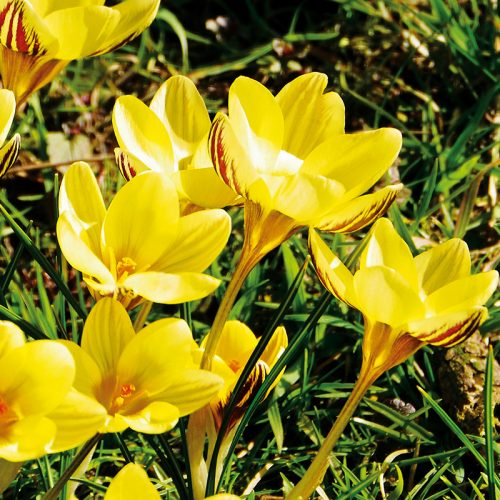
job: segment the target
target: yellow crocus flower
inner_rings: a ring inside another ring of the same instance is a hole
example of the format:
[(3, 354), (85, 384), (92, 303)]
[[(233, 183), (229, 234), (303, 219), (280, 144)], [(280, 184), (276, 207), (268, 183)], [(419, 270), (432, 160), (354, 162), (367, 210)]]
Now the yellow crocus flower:
[[(224, 380), (224, 385), (210, 402), (208, 407), (192, 415), (189, 422), (188, 443), (194, 496), (196, 500), (204, 498), (208, 472), (207, 464), (212, 460), (212, 452), (221, 429), (222, 420), (235, 386), (247, 362), (258, 343), (256, 336), (244, 323), (237, 321), (228, 321), (223, 328), (220, 338), (212, 363), (211, 370)], [(243, 393), (236, 402), (217, 457), (216, 484), (220, 476), (223, 463), (236, 430), (237, 426), (268, 374), (288, 345), (288, 339), (285, 328), (280, 326), (276, 329), (262, 354), (245, 382)], [(207, 435), (209, 444), (207, 459), (203, 458), (205, 439)], [(275, 380), (265, 396), (267, 396), (280, 380), (283, 371)], [(210, 333), (201, 344), (201, 352), (209, 341)]]
[(62, 182), (59, 201), (60, 215), (57, 224), (57, 235), (63, 254), (72, 266), (81, 271), (94, 297), (112, 296), (128, 308), (132, 308), (144, 299), (154, 302), (173, 304), (199, 299), (213, 292), (219, 284), (219, 280), (202, 273), (222, 251), (229, 237), (231, 226), (230, 218), (223, 210), (217, 209), (201, 211), (184, 216), (179, 216), (179, 204), (175, 186), (167, 177), (155, 172), (146, 172), (134, 178), (120, 189), (107, 210), (95, 178), (89, 166), (82, 162), (71, 165)]
[(207, 150), (207, 142), (210, 125), (210, 119), (204, 102), (193, 82), (186, 77), (179, 75), (170, 78), (158, 89), (149, 107), (133, 96), (123, 96), (118, 98), (113, 109), (113, 127), (120, 147), (115, 150), (117, 163), (123, 176), (128, 180), (143, 171), (152, 170), (165, 173), (175, 181), (181, 200), (205, 208), (220, 208), (233, 203), (236, 198), (235, 193), (221, 181), (215, 172)]
[(478, 328), (487, 318), (487, 309), (483, 306), (495, 290), (498, 283), (498, 272), (491, 271), (470, 275), (471, 261), (466, 243), (459, 239), (450, 240), (413, 257), (406, 243), (397, 233), (388, 219), (381, 218), (374, 225), (372, 234), (360, 258), (360, 268), (353, 275), (331, 251), (314, 230), (310, 231), (309, 244), (314, 266), (323, 285), (334, 295), (363, 314), (365, 326), (362, 349), (363, 359), (359, 377), (349, 398), (307, 472), (287, 497), (290, 500), (308, 499), (322, 479), (327, 469), (329, 455), (367, 390), (384, 372), (401, 363), (425, 344), (443, 347), (451, 347), (464, 340)]
[(139, 432), (152, 433), (163, 433), (173, 428), (180, 417), (190, 413), (208, 403), (219, 390), (223, 382), (219, 376), (199, 369), (193, 358), (193, 338), (187, 323), (181, 319), (169, 318), (155, 321), (136, 333), (126, 311), (121, 304), (111, 298), (104, 298), (93, 307), (85, 323), (80, 347), (71, 341), (59, 341), (72, 353), (76, 366), (75, 389), (101, 406), (106, 414), (106, 419), (98, 432), (120, 432), (129, 427)]
[(324, 93), (328, 77), (320, 73), (309, 73), (298, 77), (286, 85), (275, 97), (260, 83), (247, 77), (238, 77), (230, 87), (228, 100), (229, 116), (220, 113), (214, 118), (209, 137), (209, 150), (215, 169), (222, 180), (245, 200), (245, 237), (240, 260), (212, 328), (213, 337), (206, 350), (203, 366), (209, 367), (221, 331), (243, 280), (261, 259), (303, 226), (312, 226), (324, 231), (341, 233), (355, 231), (371, 223), (383, 213), (394, 200), (402, 185), (388, 186), (372, 194), (364, 194), (387, 170), (397, 157), (402, 141), (401, 133), (391, 127), (351, 134), (344, 134), (344, 105), (339, 95), (333, 92)]
[(487, 310), (483, 305), (495, 290), (498, 280), (498, 272), (491, 271), (470, 275), (470, 257), (466, 242), (456, 238), (434, 247), (414, 257), (404, 240), (399, 236), (388, 219), (382, 218), (375, 223), (372, 234), (360, 258), (360, 268), (353, 275), (329, 249), (313, 229), (310, 233), (310, 250), (318, 276), (326, 288), (339, 299), (362, 312), (365, 322), (365, 333), (363, 343), (363, 369), (376, 378), (386, 370), (402, 362), (424, 344), (446, 347), (455, 345), (471, 335), (487, 317)]
[[(160, 500), (161, 496), (151, 482), (145, 470), (140, 465), (133, 463), (129, 463), (122, 468), (111, 482), (104, 497), (104, 500)], [(241, 498), (234, 495), (226, 494), (220, 494), (206, 498), (206, 500), (238, 500)]]
[(0, 70), (4, 87), (14, 91), (19, 105), (32, 93), (52, 80), (71, 60), (110, 52), (136, 37), (153, 21), (159, 6), (160, 0), (126, 0), (112, 7), (103, 6), (106, 0), (0, 0)]
[(69, 449), (82, 443), (94, 433), (96, 423), (103, 422), (104, 416), (99, 414), (84, 396), (80, 397), (72, 387), (75, 376), (75, 363), (68, 349), (56, 341), (46, 340), (39, 340), (26, 343), (22, 331), (11, 322), (0, 321), (0, 414), (0, 458), (13, 462), (19, 462), (39, 457), (47, 453)]
[(7, 89), (1, 89), (0, 92), (0, 178), (4, 176), (17, 159), (20, 147), (20, 135), (16, 133), (8, 142), (4, 145), (7, 136), (12, 124), (16, 108), (16, 103), (14, 93)]

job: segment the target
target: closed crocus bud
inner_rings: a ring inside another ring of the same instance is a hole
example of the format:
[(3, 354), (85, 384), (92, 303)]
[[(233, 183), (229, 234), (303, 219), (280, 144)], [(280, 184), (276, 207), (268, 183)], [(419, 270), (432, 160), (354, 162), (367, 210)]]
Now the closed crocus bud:
[(110, 52), (133, 39), (143, 31), (153, 20), (159, 7), (160, 0), (126, 0), (112, 7), (103, 6), (105, 0), (39, 0), (35, 1), (23, 0), (0, 0), (0, 70), (4, 87), (14, 91), (19, 105), (26, 100), (29, 95), (52, 80), (71, 60)]

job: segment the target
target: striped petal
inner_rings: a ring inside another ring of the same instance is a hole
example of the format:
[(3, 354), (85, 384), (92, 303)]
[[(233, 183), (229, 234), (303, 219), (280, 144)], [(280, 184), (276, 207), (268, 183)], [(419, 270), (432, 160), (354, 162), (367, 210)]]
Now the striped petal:
[(451, 347), (463, 341), (473, 333), (485, 321), (488, 316), (487, 309), (483, 307), (476, 307), (469, 310), (440, 315), (414, 322), (410, 322), (407, 326), (409, 335), (423, 342), (442, 347)]
[(377, 130), (348, 134), (337, 135), (321, 144), (308, 155), (301, 167), (301, 171), (307, 172), (313, 175), (322, 175), (340, 182), (346, 189), (345, 199), (348, 200), (360, 195), (374, 185), (388, 169), (397, 157), (402, 143), (402, 136), (398, 130), (391, 128), (382, 128)]
[(115, 154), (115, 161), (123, 177), (128, 181), (140, 173), (152, 170), (142, 163), (136, 156), (129, 152), (126, 152), (119, 148), (115, 148), (114, 152)]
[(21, 140), (19, 134), (15, 134), (0, 150), (0, 178), (4, 176), (17, 160), (20, 148), (20, 144)]
[(344, 105), (339, 95), (333, 92), (323, 93), (327, 83), (327, 76), (321, 73), (312, 72), (298, 77), (286, 85), (276, 96), (276, 100), (281, 108), (284, 117), (285, 131), (283, 149), (298, 157), (303, 159), (320, 143), (344, 132)]
[(344, 233), (356, 231), (368, 225), (385, 213), (385, 212), (394, 201), (403, 186), (401, 183), (393, 186), (388, 186), (372, 194), (361, 196), (339, 206), (313, 224), (314, 226), (323, 231)]
[(193, 82), (183, 75), (176, 75), (168, 79), (157, 91), (150, 105), (151, 110), (156, 114), (164, 125), (172, 141), (176, 161), (194, 154), (199, 143), (210, 130), (210, 119), (204, 101)]
[(282, 113), (275, 99), (267, 88), (255, 80), (245, 77), (238, 77), (230, 87), (228, 101), (229, 117), (236, 136), (247, 153), (252, 164), (262, 172), (272, 173), (282, 146), (284, 127), (284, 123)]
[(459, 279), (467, 277), (470, 273), (471, 263), (469, 251), (466, 243), (458, 238), (454, 238), (432, 248), (415, 257), (415, 263), (417, 270), (420, 288), (428, 295), (445, 285)]
[(0, 44), (13, 51), (27, 54), (35, 56), (42, 55), (53, 55), (57, 50), (58, 44), (50, 29), (33, 8), (30, 3), (23, 0), (2, 0), (0, 3)]
[(239, 142), (236, 134), (227, 116), (220, 113), (214, 119), (209, 136), (209, 149), (214, 167), (217, 173), (224, 183), (240, 195), (246, 198), (248, 197), (251, 186), (259, 180), (258, 172), (254, 168), (246, 151)]
[(112, 119), (114, 131), (121, 149), (131, 153), (146, 167), (158, 172), (170, 173), (174, 171), (174, 154), (169, 133), (161, 121), (151, 109), (134, 96), (121, 96), (117, 100), (113, 109)]
[(177, 304), (201, 299), (212, 293), (220, 284), (220, 280), (204, 274), (185, 272), (173, 274), (156, 272), (146, 272), (144, 273), (136, 273), (130, 276), (123, 282), (123, 286), (128, 289), (132, 290), (135, 294), (153, 302), (168, 304)]
[(356, 308), (353, 293), (353, 277), (351, 273), (336, 255), (332, 252), (312, 227), (309, 231), (309, 252), (312, 258), (313, 265), (320, 280), (325, 287), (329, 291), (340, 300)]

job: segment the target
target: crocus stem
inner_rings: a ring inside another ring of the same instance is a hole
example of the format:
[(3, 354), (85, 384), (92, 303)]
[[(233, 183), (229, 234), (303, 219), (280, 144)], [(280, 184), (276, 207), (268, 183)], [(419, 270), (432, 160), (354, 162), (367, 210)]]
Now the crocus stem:
[(240, 290), (246, 278), (250, 272), (263, 256), (249, 250), (244, 246), (238, 263), (234, 273), (228, 285), (211, 328), (205, 348), (200, 368), (210, 370), (214, 354), (218, 345), (221, 333)]
[(287, 496), (286, 500), (306, 500), (312, 495), (318, 485), (320, 485), (328, 467), (330, 454), (365, 394), (374, 381), (377, 377), (363, 375), (362, 372), (354, 387), (352, 392), (326, 438), (324, 440), (319, 451), (303, 477)]
[(90, 452), (97, 444), (101, 438), (101, 434), (98, 433), (86, 442), (79, 451), (68, 468), (63, 473), (54, 486), (48, 491), (44, 497), (44, 500), (57, 500), (58, 496), (63, 489), (65, 485), (74, 474), (78, 467), (83, 462)]
[(139, 311), (135, 319), (134, 324), (133, 326), (135, 331), (137, 332), (142, 329), (146, 321), (150, 311), (151, 311), (152, 306), (152, 302), (150, 301), (145, 301), (141, 306)]

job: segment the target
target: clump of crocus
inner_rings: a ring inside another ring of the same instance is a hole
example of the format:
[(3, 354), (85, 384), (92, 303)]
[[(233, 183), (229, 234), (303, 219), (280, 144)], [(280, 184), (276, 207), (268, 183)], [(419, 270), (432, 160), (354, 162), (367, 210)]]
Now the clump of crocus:
[(0, 92), (0, 178), (4, 176), (17, 159), (20, 147), (20, 135), (16, 133), (6, 144), (4, 144), (12, 124), (16, 108), (16, 103), (14, 95), (12, 91), (5, 89), (1, 89)]
[(358, 380), (349, 399), (307, 473), (288, 498), (292, 499), (307, 498), (321, 481), (327, 467), (328, 455), (366, 392), (372, 383), (386, 371), (403, 362), (425, 344), (443, 347), (451, 347), (463, 341), (487, 319), (487, 310), (484, 305), (498, 285), (498, 272), (490, 271), (471, 275), (471, 261), (466, 243), (459, 239), (450, 240), (413, 257), (409, 248), (387, 219), (380, 219), (375, 223), (372, 234), (361, 256), (359, 270), (352, 274), (330, 250), (313, 229), (310, 233), (310, 250), (315, 268), (322, 283), (332, 294), (347, 304), (357, 309), (363, 314), (365, 329), (362, 348), (363, 360)]
[(44, 1), (14, 0), (2, 0), (0, 4), (0, 70), (4, 87), (14, 91), (19, 105), (26, 100), (29, 95), (52, 80), (71, 60), (110, 52), (130, 41), (142, 32), (153, 20), (160, 4), (160, 0), (126, 0), (111, 7), (104, 6), (104, 0), (80, 0), (68, 2), (64, 0)]
[(85, 398), (74, 391), (72, 387), (75, 376), (75, 363), (68, 349), (56, 341), (48, 340), (39, 340), (26, 343), (22, 331), (12, 323), (3, 321), (0, 324), (0, 411), (0, 458), (13, 462), (17, 462), (37, 458), (47, 453), (65, 450), (80, 445), (95, 432), (95, 426), (103, 422), (104, 415)]
[(230, 88), (228, 102), (229, 116), (219, 113), (215, 118), (209, 135), (209, 151), (216, 170), (221, 179), (244, 199), (245, 215), (245, 238), (239, 263), (213, 326), (212, 343), (207, 346), (207, 354), (204, 363), (208, 366), (219, 336), (242, 282), (254, 266), (270, 251), (278, 246), (302, 226), (312, 226), (324, 231), (344, 233), (357, 230), (372, 222), (383, 213), (394, 200), (402, 185), (388, 186), (372, 194), (363, 195), (387, 170), (395, 160), (401, 147), (401, 134), (397, 129), (385, 128), (351, 134), (344, 133), (344, 105), (339, 95), (333, 92), (323, 93), (327, 83), (326, 74), (311, 73), (300, 76), (285, 86), (275, 97), (257, 81), (244, 77), (237, 78)]
[(59, 201), (60, 214), (57, 225), (57, 235), (62, 252), (71, 265), (82, 272), (92, 294), (97, 299), (107, 296), (113, 297), (130, 309), (144, 300), (155, 302), (173, 304), (199, 299), (211, 293), (219, 284), (219, 280), (202, 273), (213, 261), (223, 249), (228, 239), (231, 227), (230, 218), (223, 210), (217, 209), (201, 211), (180, 217), (178, 197), (175, 186), (167, 177), (152, 171), (141, 174), (122, 187), (106, 210), (97, 182), (89, 166), (82, 162), (71, 165), (62, 182)]
[(181, 319), (169, 318), (155, 321), (136, 333), (123, 305), (112, 299), (106, 298), (98, 302), (91, 311), (84, 326), (81, 347), (71, 341), (61, 341), (74, 357), (76, 366), (75, 389), (100, 405), (106, 413), (106, 419), (97, 432), (120, 432), (129, 427), (139, 432), (152, 433), (163, 433), (173, 428), (180, 417), (192, 412), (209, 402), (220, 389), (223, 381), (218, 375), (199, 369), (193, 358), (193, 338), (187, 323)]
[[(228, 321), (224, 327), (212, 364), (212, 372), (222, 377), (224, 381), (224, 385), (210, 402), (209, 407), (191, 417), (189, 424), (189, 451), (195, 499), (203, 499), (205, 490), (207, 478), (207, 465), (211, 462), (215, 444), (220, 433), (222, 422), (235, 386), (258, 341), (254, 333), (244, 324), (238, 321)], [(235, 403), (229, 419), (216, 461), (216, 483), (219, 480), (223, 463), (235, 433), (238, 424), (272, 368), (283, 353), (288, 344), (288, 338), (284, 327), (277, 327), (265, 349), (245, 382), (243, 392)], [(208, 452), (206, 461), (202, 458), (206, 436), (208, 436)], [(267, 396), (280, 380), (281, 374), (274, 381), (266, 395)], [(211, 333), (203, 341), (201, 347), (203, 351)]]
[(118, 98), (113, 110), (113, 127), (120, 147), (115, 150), (117, 162), (121, 172), (127, 180), (144, 171), (151, 170), (163, 173), (173, 179), (177, 187), (180, 199), (186, 210), (193, 210), (192, 204), (205, 208), (220, 208), (233, 203), (238, 196), (216, 175), (207, 150), (207, 141), (211, 122), (205, 104), (196, 87), (188, 78), (178, 75), (170, 78), (159, 88), (148, 107), (134, 96), (123, 96)]

